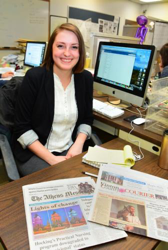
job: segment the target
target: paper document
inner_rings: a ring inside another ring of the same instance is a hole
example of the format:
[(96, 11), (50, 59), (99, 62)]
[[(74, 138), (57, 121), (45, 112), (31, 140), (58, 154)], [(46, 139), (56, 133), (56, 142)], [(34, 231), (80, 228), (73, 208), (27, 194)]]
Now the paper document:
[(93, 197), (95, 187), (95, 183), (93, 179), (89, 177), (82, 177), (78, 178), (58, 180), (23, 186), (23, 193), (28, 233), (30, 248), (30, 250), (44, 250), (51, 249), (56, 250), (75, 249), (77, 250), (95, 245), (100, 244), (127, 237), (127, 234), (123, 231), (88, 222), (88, 217)]
[(18, 55), (10, 54), (6, 56), (5, 55), (2, 59), (2, 62), (9, 63), (15, 63), (17, 61)]
[(134, 170), (125, 168), (112, 164), (107, 164), (100, 168), (94, 195), (88, 219), (93, 222), (108, 226), (114, 228), (116, 228), (134, 233), (163, 241), (168, 242), (168, 181), (164, 179)]
[(0, 74), (2, 74), (8, 72), (14, 72), (15, 68), (13, 67), (0, 67)]
[(18, 70), (14, 72), (14, 76), (21, 76), (21, 77), (25, 76), (25, 71), (21, 70)]
[[(3, 74), (10, 71), (10, 72), (14, 72), (15, 68), (14, 70), (14, 67), (0, 67), (0, 74)], [(9, 80), (14, 76), (9, 76), (11, 77), (4, 78), (0, 78), (0, 80), (5, 80), (3, 81)]]
[(135, 158), (133, 154), (131, 146), (127, 145), (126, 145), (123, 150), (117, 150), (105, 149), (97, 146), (93, 147), (89, 147), (88, 153), (87, 154), (85, 158), (86, 161), (91, 162), (106, 163), (113, 163), (122, 165), (128, 167), (132, 167), (135, 163)]
[(25, 71), (23, 70), (17, 70), (16, 72), (14, 67), (3, 67), (1, 68), (0, 69), (0, 74), (2, 74), (8, 72), (9, 72), (9, 71), (14, 73), (14, 75), (6, 78), (0, 78), (0, 80), (9, 80), (13, 78), (15, 76), (21, 76), (21, 77), (25, 76)]

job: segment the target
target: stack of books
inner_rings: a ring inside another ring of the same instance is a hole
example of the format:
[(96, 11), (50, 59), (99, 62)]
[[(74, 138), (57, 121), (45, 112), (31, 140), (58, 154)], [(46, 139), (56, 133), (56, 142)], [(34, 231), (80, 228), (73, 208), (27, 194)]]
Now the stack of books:
[(18, 46), (18, 47), (21, 51), (21, 52), (25, 53), (26, 47), (27, 40), (28, 41), (35, 41), (33, 40), (23, 39), (21, 38), (17, 40)]

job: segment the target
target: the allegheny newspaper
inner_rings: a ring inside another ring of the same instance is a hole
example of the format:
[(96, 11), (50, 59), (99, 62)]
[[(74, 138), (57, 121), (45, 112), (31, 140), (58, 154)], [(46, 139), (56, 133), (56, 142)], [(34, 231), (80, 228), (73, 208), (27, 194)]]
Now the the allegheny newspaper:
[(93, 223), (87, 221), (88, 215), (89, 213), (95, 187), (95, 182), (89, 177), (82, 177), (80, 178), (58, 180), (23, 186), (23, 192), (27, 225), (30, 249), (33, 250), (46, 250), (50, 249), (59, 250), (81, 249), (87, 247), (111, 241), (122, 238), (127, 237), (127, 234), (123, 231), (106, 227)]
[(89, 216), (89, 221), (99, 223), (110, 227), (117, 228), (134, 233), (149, 237), (163, 241), (168, 242), (168, 181), (154, 176), (130, 169), (127, 169), (117, 165), (107, 164), (109, 165), (102, 166), (99, 172), (97, 183), (91, 208)]

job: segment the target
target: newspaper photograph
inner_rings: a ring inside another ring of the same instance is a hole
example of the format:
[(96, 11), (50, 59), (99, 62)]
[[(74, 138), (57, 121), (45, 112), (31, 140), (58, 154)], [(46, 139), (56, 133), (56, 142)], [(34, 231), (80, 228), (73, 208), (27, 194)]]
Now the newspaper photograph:
[(88, 217), (95, 187), (95, 183), (93, 179), (89, 177), (79, 177), (81, 178), (76, 178), (52, 181), (28, 185), (22, 187), (23, 193), (27, 226), (30, 249), (33, 250), (48, 250), (46, 249), (63, 250), (80, 249), (99, 244), (127, 237), (127, 234), (123, 231), (106, 227), (95, 223), (88, 222)]
[(137, 234), (168, 242), (168, 184), (167, 180), (147, 174), (135, 170), (123, 168), (122, 166), (107, 164), (100, 168), (97, 182), (91, 207), (88, 220), (97, 223), (114, 228), (116, 228)]

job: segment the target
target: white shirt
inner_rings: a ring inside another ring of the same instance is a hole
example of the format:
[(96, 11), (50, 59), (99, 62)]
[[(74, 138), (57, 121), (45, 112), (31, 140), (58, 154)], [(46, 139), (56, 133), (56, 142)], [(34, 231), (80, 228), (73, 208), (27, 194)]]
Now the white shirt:
[[(57, 75), (54, 73), (54, 82), (55, 106), (54, 118), (52, 126), (52, 130), (49, 135), (45, 147), (47, 147), (49, 151), (61, 152), (67, 149), (73, 144), (71, 136), (77, 120), (78, 114), (75, 95), (74, 76), (72, 74), (71, 81), (65, 91)], [(24, 149), (38, 139), (38, 135), (36, 134), (34, 130), (29, 130), (22, 135), (16, 140), (21, 144)], [(77, 133), (83, 133), (87, 135), (89, 140), (91, 133), (91, 126), (85, 124), (81, 124), (77, 129)]]
[(130, 214), (128, 214), (127, 217), (127, 222), (130, 222), (134, 224), (141, 225), (141, 223), (138, 217), (137, 216), (133, 216)]
[(74, 75), (72, 75), (70, 83), (64, 91), (64, 89), (60, 80), (58, 76), (54, 73), (54, 88), (55, 94), (54, 92), (55, 98), (54, 117), (52, 126), (52, 130), (48, 138), (47, 142), (45, 146), (50, 152), (54, 151), (59, 152), (61, 152), (67, 149), (71, 146), (73, 142), (71, 137), (77, 120), (78, 114), (75, 95), (74, 79)]

